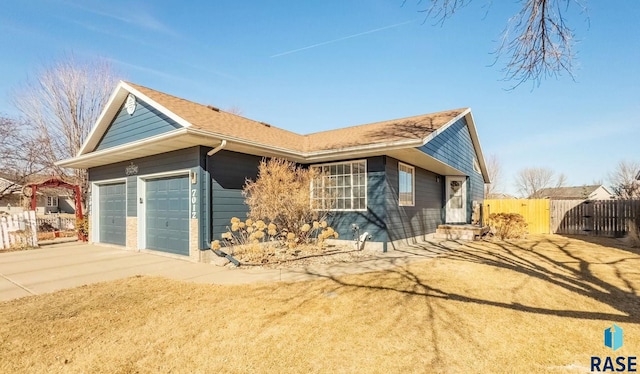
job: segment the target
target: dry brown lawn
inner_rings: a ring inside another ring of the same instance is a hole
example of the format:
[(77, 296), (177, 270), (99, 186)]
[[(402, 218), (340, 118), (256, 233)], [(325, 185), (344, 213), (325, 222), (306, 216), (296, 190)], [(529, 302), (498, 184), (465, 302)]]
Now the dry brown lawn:
[[(599, 239), (597, 243), (558, 236), (537, 236), (521, 242), (476, 242), (465, 245), (447, 243), (452, 249), (443, 256), (388, 271), (306, 282), (259, 284), (244, 286), (199, 285), (158, 278), (138, 277), (0, 303), (0, 372), (184, 373), (333, 372), (366, 372), (379, 373), (414, 372), (472, 373), (588, 372), (590, 356), (640, 356), (640, 256), (637, 251), (620, 245), (619, 241)], [(625, 345), (615, 352), (603, 346), (603, 330), (615, 323), (624, 329)]]

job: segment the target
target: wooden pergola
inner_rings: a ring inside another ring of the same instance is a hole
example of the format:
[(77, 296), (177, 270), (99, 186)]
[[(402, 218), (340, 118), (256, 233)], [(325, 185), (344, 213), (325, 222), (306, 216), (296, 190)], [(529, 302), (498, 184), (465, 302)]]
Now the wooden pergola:
[[(36, 193), (38, 188), (65, 188), (73, 190), (75, 193), (75, 215), (78, 221), (82, 221), (83, 217), (81, 198), (81, 189), (79, 185), (73, 185), (55, 177), (51, 178), (39, 183), (34, 183), (27, 186), (31, 188), (31, 209), (35, 211), (37, 206), (37, 197)], [(78, 238), (83, 241), (88, 241), (85, 234), (82, 230), (78, 230)]]

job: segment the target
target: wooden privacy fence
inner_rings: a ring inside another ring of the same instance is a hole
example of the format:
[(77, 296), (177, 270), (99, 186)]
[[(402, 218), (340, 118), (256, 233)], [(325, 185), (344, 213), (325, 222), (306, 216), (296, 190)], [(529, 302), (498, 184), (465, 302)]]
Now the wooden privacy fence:
[(528, 225), (528, 233), (533, 234), (546, 234), (551, 233), (573, 235), (586, 235), (616, 237), (622, 237), (627, 234), (631, 222), (636, 219), (640, 219), (640, 200), (598, 200), (594, 201), (576, 200), (521, 199), (520, 199), (489, 199), (484, 201), (483, 208), (485, 223), (491, 213), (517, 213), (523, 216)]
[(546, 199), (486, 199), (483, 204), (483, 214), (486, 224), (489, 216), (493, 213), (517, 213), (523, 216), (528, 226), (528, 233), (533, 234), (550, 234), (550, 200)]
[(34, 247), (38, 245), (37, 236), (37, 228), (35, 212), (33, 211), (25, 211), (23, 213), (0, 217), (0, 249), (7, 249), (12, 247), (25, 245)]
[(551, 205), (551, 227), (554, 233), (561, 234), (584, 235), (615, 237), (623, 237), (628, 232), (629, 224), (640, 216), (640, 200), (600, 200), (594, 201), (572, 200), (554, 200)]

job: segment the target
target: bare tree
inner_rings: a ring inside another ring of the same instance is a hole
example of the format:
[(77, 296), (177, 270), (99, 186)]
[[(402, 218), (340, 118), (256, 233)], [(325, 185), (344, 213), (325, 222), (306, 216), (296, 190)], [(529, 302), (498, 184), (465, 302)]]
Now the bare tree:
[(44, 169), (41, 160), (38, 146), (29, 140), (24, 131), (27, 126), (23, 123), (11, 118), (4, 117), (0, 117), (0, 176), (4, 179), (0, 185), (0, 198), (5, 195), (16, 193), (21, 191), (22, 187), (30, 176), (40, 172)]
[(55, 165), (57, 161), (75, 156), (84, 142), (106, 103), (117, 81), (110, 64), (107, 60), (100, 59), (88, 61), (81, 61), (70, 55), (44, 68), (32, 79), (19, 88), (14, 96), (14, 103), (31, 127), (31, 141), (38, 143), (43, 161), (43, 166), (62, 177), (69, 177), (82, 185), (83, 191), (87, 192), (87, 179), (86, 170), (72, 170), (61, 168)]
[(515, 185), (522, 196), (529, 198), (540, 198), (540, 190), (552, 187), (562, 187), (566, 181), (566, 176), (563, 174), (556, 175), (554, 171), (547, 168), (535, 167), (522, 169), (517, 175), (515, 179)]
[(244, 112), (241, 107), (240, 107), (236, 105), (233, 105), (225, 109), (226, 112), (240, 116), (242, 116)]
[[(501, 45), (495, 51), (498, 57), (506, 54), (510, 56), (509, 61), (504, 68), (505, 80), (516, 81), (515, 87), (527, 81), (532, 81), (538, 85), (543, 78), (556, 77), (564, 71), (572, 76), (572, 63), (574, 56), (572, 49), (574, 41), (574, 35), (572, 29), (566, 24), (564, 15), (572, 3), (585, 10), (582, 0), (522, 0), (522, 8), (517, 14), (510, 18), (503, 32)], [(426, 13), (426, 18), (432, 18), (441, 23), (452, 16), (461, 8), (469, 4), (473, 0), (429, 0), (427, 6), (419, 11)], [(423, 0), (418, 0), (419, 5)]]
[(485, 160), (487, 161), (486, 165), (489, 177), (491, 183), (485, 184), (485, 198), (491, 199), (496, 197), (496, 196), (500, 191), (500, 186), (502, 178), (502, 167), (499, 159), (496, 154), (492, 154)]
[(636, 199), (640, 198), (640, 179), (640, 162), (627, 160), (625, 161), (620, 161), (615, 169), (609, 173), (609, 178), (614, 194), (620, 198), (625, 199)]

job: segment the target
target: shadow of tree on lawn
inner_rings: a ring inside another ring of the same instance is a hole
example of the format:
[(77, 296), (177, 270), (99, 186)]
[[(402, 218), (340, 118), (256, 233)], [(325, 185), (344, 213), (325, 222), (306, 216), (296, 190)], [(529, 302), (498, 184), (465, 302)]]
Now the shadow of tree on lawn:
[[(450, 260), (484, 265), (506, 270), (537, 279), (551, 286), (556, 286), (572, 293), (590, 298), (607, 305), (620, 312), (620, 314), (595, 311), (554, 309), (547, 306), (490, 300), (455, 292), (450, 292), (430, 284), (425, 276), (415, 271), (415, 267), (409, 266), (399, 258), (389, 260), (392, 266), (386, 270), (382, 271), (375, 283), (365, 277), (335, 276), (329, 273), (306, 269), (307, 273), (333, 281), (341, 288), (365, 288), (370, 290), (389, 291), (412, 296), (420, 296), (432, 299), (443, 299), (490, 306), (512, 310), (545, 315), (617, 322), (640, 322), (640, 299), (638, 293), (640, 282), (638, 278), (634, 280), (624, 269), (640, 268), (640, 255), (623, 251), (612, 254), (615, 249), (604, 247), (596, 254), (580, 247), (580, 242), (575, 239), (557, 237), (553, 239), (544, 238), (535, 241), (511, 242), (428, 242), (417, 244), (400, 250), (414, 254), (423, 252), (424, 257), (432, 257), (437, 255)], [(615, 276), (610, 282), (594, 272), (594, 266), (604, 267)], [(451, 280), (456, 281), (455, 274), (451, 274)], [(612, 255), (608, 256), (606, 251), (611, 251)]]

